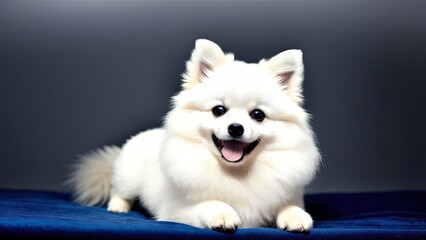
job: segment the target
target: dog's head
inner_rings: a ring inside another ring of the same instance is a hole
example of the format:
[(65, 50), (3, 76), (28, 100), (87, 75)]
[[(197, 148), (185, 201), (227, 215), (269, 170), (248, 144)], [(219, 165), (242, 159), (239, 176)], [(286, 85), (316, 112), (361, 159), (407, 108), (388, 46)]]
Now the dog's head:
[(234, 60), (233, 54), (225, 54), (217, 44), (207, 40), (197, 40), (191, 58), (187, 63), (187, 68), (183, 76), (182, 91), (174, 97), (174, 109), (168, 116), (168, 124), (175, 132), (194, 142), (200, 143), (208, 147), (214, 156), (221, 162), (227, 165), (238, 166), (244, 163), (246, 159), (252, 159), (265, 149), (273, 151), (292, 147), (298, 139), (299, 125), (305, 125), (307, 116), (301, 105), (303, 101), (301, 84), (303, 79), (303, 69), (302, 52), (298, 50), (287, 50), (267, 60), (263, 59), (256, 65)]

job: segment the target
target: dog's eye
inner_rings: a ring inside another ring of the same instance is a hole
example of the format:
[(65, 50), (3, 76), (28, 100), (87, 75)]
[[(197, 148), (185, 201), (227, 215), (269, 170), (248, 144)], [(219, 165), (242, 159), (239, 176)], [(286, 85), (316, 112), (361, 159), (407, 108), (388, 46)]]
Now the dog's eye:
[(224, 106), (218, 105), (219, 106), (215, 106), (212, 110), (213, 115), (217, 117), (221, 116), (225, 114), (227, 110), (226, 109)]
[(253, 110), (250, 114), (250, 117), (255, 120), (259, 122), (263, 121), (265, 118), (265, 113), (262, 111), (258, 109)]

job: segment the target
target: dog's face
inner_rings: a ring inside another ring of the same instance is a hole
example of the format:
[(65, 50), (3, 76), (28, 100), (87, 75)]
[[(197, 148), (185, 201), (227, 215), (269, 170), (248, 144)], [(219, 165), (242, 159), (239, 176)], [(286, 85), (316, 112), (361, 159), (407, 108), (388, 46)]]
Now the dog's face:
[(301, 86), (303, 75), (302, 53), (297, 50), (286, 51), (268, 60), (263, 60), (256, 64), (249, 64), (234, 60), (233, 55), (229, 54), (225, 55), (217, 45), (207, 40), (198, 40), (190, 61), (187, 64), (187, 70), (184, 76), (183, 90), (174, 99), (175, 108), (167, 118), (173, 118), (173, 124), (172, 128), (192, 141), (200, 143), (208, 147), (211, 152), (220, 162), (230, 166), (237, 166), (244, 165), (249, 159), (253, 159), (263, 150), (267, 149), (273, 151), (291, 147), (298, 135), (294, 130), (296, 124), (305, 124), (306, 114), (300, 106), (302, 101)]

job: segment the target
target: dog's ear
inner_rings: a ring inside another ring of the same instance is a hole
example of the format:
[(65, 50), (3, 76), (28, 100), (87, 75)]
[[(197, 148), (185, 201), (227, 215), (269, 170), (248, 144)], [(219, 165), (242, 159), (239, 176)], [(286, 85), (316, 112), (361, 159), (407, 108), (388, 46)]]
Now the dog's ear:
[(224, 63), (230, 56), (224, 54), (224, 53), (218, 45), (211, 41), (204, 39), (200, 39), (195, 42), (195, 47), (192, 53), (190, 60), (186, 64), (186, 72), (182, 75), (183, 79), (183, 88), (188, 89), (202, 82), (202, 78), (208, 75), (209, 72), (214, 71), (214, 69)]
[(303, 100), (302, 85), (304, 74), (303, 55), (301, 50), (288, 50), (278, 54), (267, 61), (266, 62), (266, 67), (275, 75), (278, 82), (281, 87), (288, 92), (289, 96), (298, 104), (302, 104)]

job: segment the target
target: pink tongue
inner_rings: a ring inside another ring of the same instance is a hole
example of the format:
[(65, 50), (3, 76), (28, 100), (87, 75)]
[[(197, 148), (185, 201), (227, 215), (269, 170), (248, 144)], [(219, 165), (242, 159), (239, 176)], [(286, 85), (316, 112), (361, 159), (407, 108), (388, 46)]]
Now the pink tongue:
[(242, 142), (229, 140), (230, 141), (222, 141), (223, 148), (222, 148), (221, 152), (223, 156), (227, 160), (232, 162), (240, 160), (242, 158), (244, 151), (244, 145), (246, 145)]

